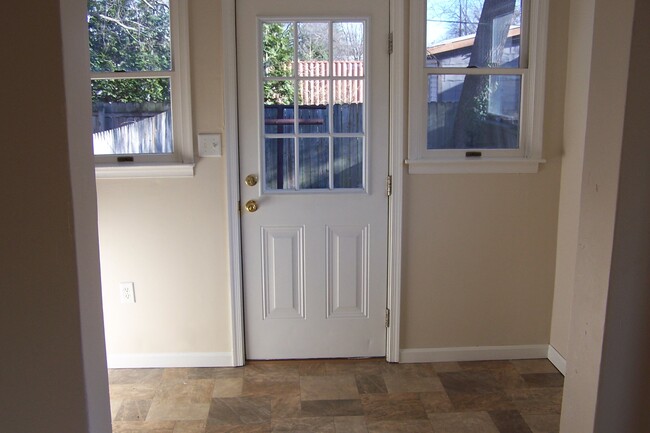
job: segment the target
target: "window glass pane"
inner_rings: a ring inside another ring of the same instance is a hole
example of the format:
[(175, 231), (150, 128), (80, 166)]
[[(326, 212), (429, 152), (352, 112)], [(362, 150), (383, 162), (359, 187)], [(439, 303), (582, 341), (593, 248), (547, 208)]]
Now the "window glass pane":
[(295, 147), (293, 138), (267, 138), (265, 141), (265, 170), (264, 174), (265, 180), (265, 185), (267, 190), (293, 190), (296, 188), (295, 177)]
[(264, 114), (265, 122), (264, 129), (265, 133), (274, 133), (281, 134), (294, 132), (294, 81), (264, 81)]
[(363, 188), (363, 138), (358, 137), (352, 138), (334, 138), (334, 188)]
[(142, 154), (164, 154), (173, 152), (170, 83), (169, 78), (158, 78), (156, 79), (100, 79), (92, 80), (91, 88), (92, 94), (93, 138), (94, 154), (99, 155)]
[(427, 0), (426, 37), (426, 66), (431, 67), (509, 67), (518, 68), (520, 63), (521, 20), (522, 0)]
[(334, 76), (363, 76), (364, 48), (364, 23), (360, 22), (337, 22), (333, 24), (333, 72)]
[(325, 80), (301, 80), (299, 83), (300, 96), (299, 117), (299, 133), (327, 133), (329, 130), (329, 81)]
[(263, 53), (262, 51), (264, 73), (266, 77), (293, 77), (294, 48), (294, 23), (265, 23), (262, 25), (263, 37)]
[(334, 83), (334, 98), (333, 117), (334, 133), (363, 133), (363, 112), (364, 90), (364, 80), (336, 80)]
[(519, 127), (521, 92), (521, 75), (429, 75), (427, 149), (515, 149), (519, 147)]
[[(297, 23), (298, 37), (298, 59), (300, 63), (305, 63), (304, 68), (299, 64), (299, 76), (315, 76), (320, 77), (327, 76), (327, 68), (330, 58), (329, 49), (329, 27), (328, 23), (309, 22), (309, 23)], [(315, 65), (319, 67), (312, 67)]]
[(300, 189), (325, 189), (329, 188), (329, 140), (326, 136), (321, 138), (307, 138), (299, 140), (299, 158), (300, 176), (299, 180)]
[(88, 0), (88, 16), (91, 71), (98, 72), (133, 71), (168, 71), (171, 67), (170, 9), (168, 0)]

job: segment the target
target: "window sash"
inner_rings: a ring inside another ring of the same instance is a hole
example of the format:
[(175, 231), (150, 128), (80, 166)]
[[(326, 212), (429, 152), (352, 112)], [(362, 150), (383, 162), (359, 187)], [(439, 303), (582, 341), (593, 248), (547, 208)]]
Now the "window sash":
[[(541, 157), (541, 123), (543, 107), (543, 81), (539, 80), (544, 70), (539, 66), (545, 63), (545, 37), (548, 6), (547, 0), (523, 0), (522, 5), (520, 63), (520, 68), (490, 68), (426, 67), (426, 17), (426, 0), (412, 0), (410, 22), (410, 50), (411, 54), (409, 95), (411, 111), (409, 122), (409, 152), (408, 163), (417, 163), (420, 168), (425, 161), (462, 163), (466, 159), (466, 152), (471, 151), (481, 152), (481, 161), (473, 158), (472, 162), (482, 162), (486, 160), (502, 161), (527, 158), (539, 161)], [(519, 119), (519, 149), (427, 149), (427, 107), (428, 81), (430, 74), (441, 75), (517, 75), (521, 77), (521, 97)]]
[(164, 154), (137, 154), (95, 155), (95, 162), (99, 165), (110, 165), (119, 164), (118, 157), (127, 157), (132, 158), (134, 164), (145, 163), (170, 164), (175, 163), (194, 163), (193, 142), (191, 128), (191, 107), (189, 63), (189, 41), (188, 4), (187, 0), (170, 0), (171, 64), (171, 69), (167, 71), (91, 72), (90, 79), (170, 78), (170, 86), (172, 114), (173, 152)]

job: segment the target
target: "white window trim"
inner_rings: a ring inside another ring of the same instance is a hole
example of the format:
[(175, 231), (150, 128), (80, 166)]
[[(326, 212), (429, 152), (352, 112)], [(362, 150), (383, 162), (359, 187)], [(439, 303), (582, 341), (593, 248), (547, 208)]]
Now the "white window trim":
[[(424, 63), (425, 41), (425, 32), (426, 0), (411, 0), (409, 49), (410, 53), (409, 78), (409, 124), (408, 157), (406, 161), (410, 174), (467, 173), (537, 173), (540, 164), (546, 162), (542, 157), (545, 68), (548, 25), (548, 0), (528, 0), (528, 20), (524, 21), (528, 26), (528, 66), (522, 76), (521, 133), (521, 148), (515, 156), (507, 152), (483, 151), (481, 157), (459, 158), (460, 152), (434, 151), (426, 150), (426, 132), (427, 112), (426, 108), (427, 76)], [(446, 73), (473, 73), (471, 69), (444, 68)], [(522, 55), (527, 55), (524, 49)]]
[[(190, 177), (194, 175), (194, 149), (191, 114), (190, 52), (189, 39), (189, 23), (188, 0), (170, 0), (170, 19), (172, 47), (172, 70), (168, 72), (159, 72), (149, 73), (145, 72), (125, 73), (134, 78), (157, 76), (171, 77), (172, 119), (174, 147), (174, 153), (170, 155), (127, 155), (134, 157), (134, 162), (117, 162), (117, 156), (111, 155), (95, 155), (95, 172), (97, 178), (141, 178), (164, 177)], [(102, 78), (112, 74), (91, 73), (92, 78)]]

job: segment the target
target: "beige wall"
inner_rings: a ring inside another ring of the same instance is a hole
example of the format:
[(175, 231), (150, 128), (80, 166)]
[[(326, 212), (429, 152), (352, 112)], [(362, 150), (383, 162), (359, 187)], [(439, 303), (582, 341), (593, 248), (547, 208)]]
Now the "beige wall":
[[(401, 348), (427, 348), (548, 344), (553, 294), (561, 157), (568, 5), (554, 0), (551, 5), (551, 24), (547, 78), (544, 156), (548, 161), (536, 175), (405, 175), (402, 338)], [(108, 354), (136, 354), (178, 352), (226, 352), (231, 351), (228, 283), (225, 169), (224, 159), (200, 159), (193, 179), (121, 180), (98, 180), (99, 221)], [(220, 53), (219, 0), (193, 0), (190, 4), (194, 132), (220, 131), (223, 126), (222, 97), (223, 80)], [(118, 282), (134, 281), (137, 303), (132, 305), (118, 303)]]
[[(66, 100), (72, 95), (64, 86), (64, 68), (59, 8), (59, 2), (44, 2), (36, 7), (30, 2), (10, 2), (5, 5), (0, 20), (3, 67), (0, 71), (3, 107), (0, 113), (2, 149), (9, 159), (0, 174), (0, 286), (3, 296), (0, 306), (0, 340), (3, 346), (0, 367), (0, 431), (15, 433), (87, 433), (110, 433), (107, 382), (101, 331), (101, 315), (97, 253), (96, 216), (93, 188), (72, 185), (83, 180), (83, 172), (89, 173), (92, 187), (92, 167), (84, 155), (70, 155), (77, 151), (90, 157), (90, 149), (80, 147), (79, 136), (67, 129)], [(86, 360), (96, 360), (92, 378), (85, 374)], [(85, 253), (92, 257), (89, 263), (79, 257)], [(89, 269), (81, 269), (82, 264), (89, 264)], [(91, 337), (97, 344), (88, 344)], [(82, 309), (94, 315), (90, 318)]]
[[(225, 158), (198, 158), (195, 177), (185, 179), (169, 179), (97, 180), (101, 255), (107, 349), (109, 354), (182, 353), (186, 352), (223, 353), (231, 351), (230, 313), (227, 234)], [(194, 132), (223, 132), (223, 88), (220, 25), (220, 2), (212, 0), (191, 0), (190, 4), (190, 38), (192, 89), (192, 108)], [(136, 304), (120, 304), (118, 294), (118, 284), (123, 281), (135, 282)]]
[(401, 349), (548, 344), (553, 293), (559, 186), (560, 177), (568, 6), (563, 2), (554, 0), (551, 4), (547, 75), (544, 139), (544, 157), (548, 161), (537, 174), (473, 175), (405, 175), (404, 206), (402, 329)]

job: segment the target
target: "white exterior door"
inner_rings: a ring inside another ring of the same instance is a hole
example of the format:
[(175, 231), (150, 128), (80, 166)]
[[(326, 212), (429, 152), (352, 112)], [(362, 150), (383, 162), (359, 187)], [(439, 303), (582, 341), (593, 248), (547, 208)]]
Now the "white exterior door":
[(386, 327), (388, 199), (387, 194), (389, 114), (388, 0), (339, 0), (317, 1), (293, 0), (237, 0), (237, 32), (242, 226), (246, 354), (248, 359), (274, 359), (385, 356)]

